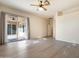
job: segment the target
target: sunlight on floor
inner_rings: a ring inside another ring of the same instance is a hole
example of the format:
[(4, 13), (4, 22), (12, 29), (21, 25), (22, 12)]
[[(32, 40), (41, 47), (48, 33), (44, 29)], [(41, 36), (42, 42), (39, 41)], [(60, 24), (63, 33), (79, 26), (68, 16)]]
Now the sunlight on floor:
[(33, 44), (39, 43), (41, 41), (33, 41)]

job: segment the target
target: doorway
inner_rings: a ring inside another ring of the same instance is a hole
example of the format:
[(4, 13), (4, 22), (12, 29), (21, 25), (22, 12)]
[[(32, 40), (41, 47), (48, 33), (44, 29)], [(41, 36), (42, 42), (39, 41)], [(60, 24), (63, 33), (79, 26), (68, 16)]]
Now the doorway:
[(53, 37), (53, 19), (51, 18), (52, 19), (48, 19), (48, 37)]

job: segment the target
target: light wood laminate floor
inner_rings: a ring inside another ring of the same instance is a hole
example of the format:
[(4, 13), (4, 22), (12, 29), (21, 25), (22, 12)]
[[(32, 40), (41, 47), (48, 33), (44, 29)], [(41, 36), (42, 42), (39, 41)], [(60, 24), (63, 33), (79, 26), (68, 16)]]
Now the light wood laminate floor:
[(51, 40), (47, 39), (49, 40), (26, 40), (17, 42), (9, 43), (5, 45), (0, 45), (0, 57), (3, 58), (64, 58), (62, 57), (67, 58), (69, 58), (74, 57), (72, 58), (77, 57), (75, 58), (79, 57), (79, 45), (77, 44), (73, 44), (65, 42), (54, 40), (53, 39)]

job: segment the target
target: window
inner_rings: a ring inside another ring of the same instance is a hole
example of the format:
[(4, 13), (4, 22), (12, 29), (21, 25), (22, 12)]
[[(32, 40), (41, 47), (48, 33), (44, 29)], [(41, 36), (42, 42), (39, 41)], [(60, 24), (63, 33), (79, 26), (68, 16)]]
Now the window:
[(16, 21), (17, 20), (17, 16), (12, 15), (8, 16), (10, 17), (9, 22), (11, 20), (12, 21)]

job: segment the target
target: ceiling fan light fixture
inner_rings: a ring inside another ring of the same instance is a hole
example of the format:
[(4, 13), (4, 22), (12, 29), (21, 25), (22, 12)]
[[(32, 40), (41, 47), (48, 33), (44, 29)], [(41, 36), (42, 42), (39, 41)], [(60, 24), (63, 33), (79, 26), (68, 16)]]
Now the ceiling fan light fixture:
[(43, 11), (44, 9), (40, 7), (38, 9), (39, 11)]
[(35, 6), (40, 7), (37, 9), (42, 11), (43, 10), (47, 11), (47, 9), (50, 4), (51, 3), (47, 0), (38, 0), (39, 4), (35, 5), (33, 4), (30, 6)]

